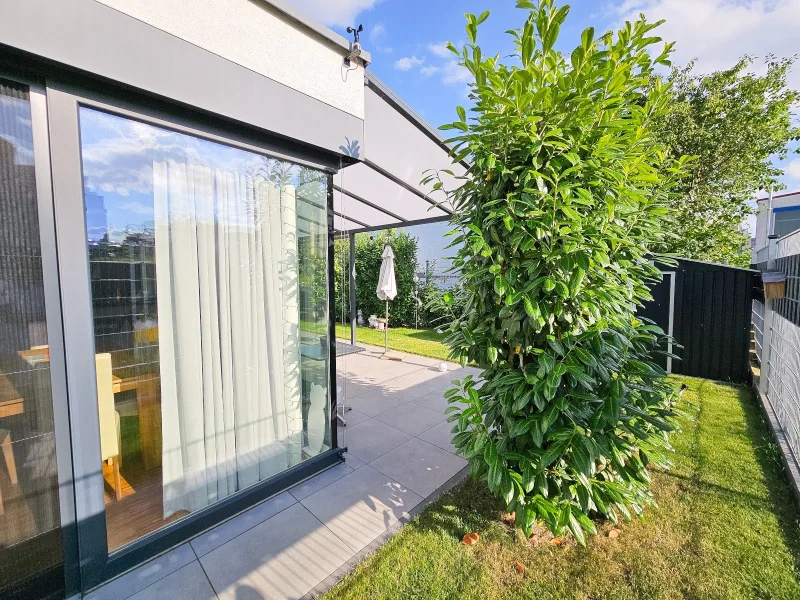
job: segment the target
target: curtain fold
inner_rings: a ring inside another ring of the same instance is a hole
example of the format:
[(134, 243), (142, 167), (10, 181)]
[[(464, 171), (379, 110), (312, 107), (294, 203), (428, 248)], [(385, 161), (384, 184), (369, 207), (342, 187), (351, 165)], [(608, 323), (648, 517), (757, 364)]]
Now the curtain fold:
[(162, 463), (164, 518), (180, 510), (195, 511), (280, 472), (301, 461), (302, 427), (295, 189), (290, 186), (279, 187), (259, 176), (167, 160), (153, 162), (156, 272), (159, 337), (163, 449)]

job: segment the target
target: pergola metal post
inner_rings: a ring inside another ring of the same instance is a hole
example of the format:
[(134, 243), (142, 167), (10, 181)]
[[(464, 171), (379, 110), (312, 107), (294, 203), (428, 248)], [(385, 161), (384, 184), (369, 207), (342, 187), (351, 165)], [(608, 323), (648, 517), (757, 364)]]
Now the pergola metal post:
[(357, 311), (356, 302), (356, 276), (355, 255), (356, 251), (355, 246), (355, 233), (351, 232), (349, 234), (349, 300), (350, 310), (351, 344), (356, 345), (356, 339)]

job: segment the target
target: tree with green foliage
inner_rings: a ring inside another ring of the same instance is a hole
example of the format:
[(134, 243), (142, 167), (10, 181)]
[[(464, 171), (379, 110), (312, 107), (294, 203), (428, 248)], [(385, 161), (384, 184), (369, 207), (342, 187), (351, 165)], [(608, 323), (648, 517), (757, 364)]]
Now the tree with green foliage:
[[(376, 234), (362, 233), (356, 235), (356, 306), (365, 319), (372, 314), (382, 317), (385, 312), (385, 303), (377, 298), (376, 291), (383, 250), (386, 244), (391, 246), (395, 255), (395, 273), (398, 293), (396, 298), (390, 304), (390, 326), (414, 324), (413, 279), (417, 264), (418, 239), (404, 230), (388, 230), (380, 231)], [(347, 322), (349, 318), (349, 240), (341, 239), (334, 242), (334, 278), (336, 319)]]
[(730, 69), (706, 75), (694, 75), (692, 63), (686, 68), (673, 70), (670, 80), (674, 99), (659, 120), (659, 138), (675, 157), (689, 155), (697, 157), (687, 166), (689, 174), (676, 189), (677, 195), (673, 201), (675, 220), (674, 235), (667, 240), (663, 250), (683, 257), (744, 266), (750, 263), (749, 237), (742, 230), (743, 221), (755, 210), (753, 201), (758, 190), (781, 189), (778, 181), (783, 171), (772, 162), (774, 158), (784, 159), (787, 155), (790, 141), (799, 139), (800, 128), (793, 126), (791, 110), (798, 104), (798, 92), (788, 89), (786, 78), (794, 60), (768, 57), (766, 74), (760, 76), (748, 72), (753, 58), (745, 56)]
[[(647, 286), (661, 278), (651, 249), (665, 243), (670, 197), (686, 159), (674, 160), (657, 137), (655, 126), (670, 107), (669, 88), (653, 73), (657, 65), (669, 65), (670, 44), (656, 57), (648, 52), (659, 39), (651, 32), (658, 24), (642, 19), (596, 38), (591, 27), (582, 32), (580, 44), (567, 57), (553, 48), (570, 7), (557, 8), (551, 0), (517, 2), (527, 13), (522, 29), (512, 30), (518, 60), (509, 65), (482, 53), (476, 39), (478, 27), (490, 14), (466, 15), (469, 43), (460, 51), (449, 45), (475, 79), (470, 85), (471, 117), (458, 106), (458, 120), (442, 129), (455, 129), (453, 160), (471, 157), (472, 164), (460, 188), (447, 191), (455, 210), (453, 246), (461, 246), (453, 265), (461, 271), (467, 298), (463, 316), (453, 319), (448, 339), (453, 357), (480, 365), (482, 383), (468, 376), (447, 393), (455, 447), (515, 515), (517, 526), (528, 535), (538, 521), (559, 536), (568, 529), (579, 543), (596, 530), (591, 517), (601, 515), (613, 520), (639, 515), (652, 500), (648, 465), (668, 465), (670, 447), (666, 433), (676, 427), (673, 391), (663, 370), (650, 360), (664, 333), (634, 316), (635, 307), (651, 297)], [(444, 187), (435, 172), (425, 179), (436, 189)]]

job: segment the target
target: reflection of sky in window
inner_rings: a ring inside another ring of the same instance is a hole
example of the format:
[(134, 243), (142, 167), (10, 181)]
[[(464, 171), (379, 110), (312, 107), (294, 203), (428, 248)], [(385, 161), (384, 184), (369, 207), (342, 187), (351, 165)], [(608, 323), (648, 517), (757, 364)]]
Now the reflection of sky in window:
[(80, 110), (81, 140), (89, 238), (96, 241), (102, 238), (107, 226), (110, 241), (120, 242), (127, 233), (153, 228), (153, 161), (172, 160), (238, 173), (257, 172), (275, 181), (300, 185), (297, 195), (314, 195), (314, 203), (325, 205), (325, 180), (314, 185), (301, 185), (308, 177), (308, 170), (304, 173), (295, 165), (217, 143), (86, 108)]
[(28, 101), (0, 94), (0, 111), (5, 116), (0, 122), (0, 137), (14, 145), (15, 151), (15, 163), (22, 165), (34, 165), (30, 105)]

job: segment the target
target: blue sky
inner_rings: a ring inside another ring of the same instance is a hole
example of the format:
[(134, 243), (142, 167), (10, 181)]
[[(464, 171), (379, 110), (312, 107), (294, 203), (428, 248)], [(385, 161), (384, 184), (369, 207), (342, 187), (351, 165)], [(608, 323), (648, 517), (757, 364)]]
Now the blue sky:
[[(493, 14), (480, 28), (479, 41), (485, 53), (509, 54), (514, 48), (506, 30), (518, 27), (524, 19), (524, 12), (516, 8), (513, 0), (288, 0), (308, 14), (348, 38), (345, 26), (363, 24), (362, 44), (373, 56), (369, 68), (431, 124), (437, 126), (455, 119), (455, 105), (466, 103), (466, 74), (441, 47), (445, 40), (459, 45), (465, 38), (463, 13), (470, 12), (477, 14), (488, 8)], [(787, 56), (800, 53), (800, 0), (572, 0), (571, 11), (559, 38), (561, 50), (569, 51), (579, 43), (580, 32), (590, 24), (598, 32), (613, 28), (643, 11), (651, 21), (663, 18), (668, 21), (657, 31), (664, 39), (677, 41), (674, 63), (684, 64), (696, 57), (698, 72), (707, 72), (732, 66), (741, 55), (755, 55), (754, 70), (760, 70), (765, 55)], [(786, 169), (783, 181), (789, 191), (800, 190), (800, 156), (792, 155), (780, 165)], [(441, 244), (441, 227), (430, 227), (430, 233), (417, 227), (423, 245)], [(790, 85), (800, 90), (800, 67), (798, 63), (790, 77)]]

